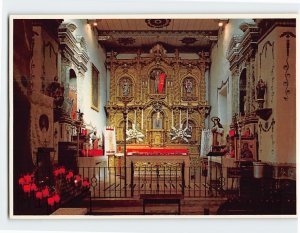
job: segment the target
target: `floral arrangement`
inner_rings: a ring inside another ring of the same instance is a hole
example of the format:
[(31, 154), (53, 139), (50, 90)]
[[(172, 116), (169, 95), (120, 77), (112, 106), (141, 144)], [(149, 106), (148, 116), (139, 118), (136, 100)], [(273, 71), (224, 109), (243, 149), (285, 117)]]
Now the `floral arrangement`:
[[(35, 179), (34, 173), (28, 174), (23, 175), (19, 178), (18, 183), (22, 188), (23, 192), (29, 197), (32, 196), (40, 202), (46, 199), (48, 206), (52, 207), (56, 204), (60, 204), (61, 200), (60, 194), (59, 192), (59, 188), (45, 186), (42, 181), (40, 185), (36, 184)], [(90, 184), (87, 178), (82, 179), (80, 174), (74, 175), (73, 171), (68, 171), (62, 166), (54, 169), (53, 174), (56, 181), (59, 179), (65, 180), (69, 184), (73, 183), (75, 187), (80, 188), (89, 188)]]

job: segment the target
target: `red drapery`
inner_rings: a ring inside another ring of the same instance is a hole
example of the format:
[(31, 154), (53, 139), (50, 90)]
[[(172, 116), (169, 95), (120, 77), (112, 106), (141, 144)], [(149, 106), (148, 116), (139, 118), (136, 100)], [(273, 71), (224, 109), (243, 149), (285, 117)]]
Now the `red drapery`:
[(165, 73), (161, 73), (159, 79), (158, 93), (161, 94), (163, 91), (165, 79), (166, 76)]

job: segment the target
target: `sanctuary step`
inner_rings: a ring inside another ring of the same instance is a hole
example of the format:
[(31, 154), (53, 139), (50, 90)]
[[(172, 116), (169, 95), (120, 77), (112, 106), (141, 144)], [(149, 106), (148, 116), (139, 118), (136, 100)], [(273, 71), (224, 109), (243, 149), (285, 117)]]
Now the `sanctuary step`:
[[(88, 215), (143, 215), (143, 205), (142, 201), (138, 198), (92, 198), (92, 212), (88, 212)], [(205, 198), (199, 199), (187, 198), (181, 200), (181, 214), (184, 215), (188, 214), (191, 215), (202, 215), (207, 214), (204, 209), (208, 210), (208, 214), (216, 214), (221, 204), (222, 204), (228, 199), (224, 198)], [(176, 215), (178, 212), (178, 206), (175, 204), (147, 204), (147, 215), (157, 214), (160, 215)], [(85, 198), (81, 205), (85, 206), (89, 203), (89, 199)]]

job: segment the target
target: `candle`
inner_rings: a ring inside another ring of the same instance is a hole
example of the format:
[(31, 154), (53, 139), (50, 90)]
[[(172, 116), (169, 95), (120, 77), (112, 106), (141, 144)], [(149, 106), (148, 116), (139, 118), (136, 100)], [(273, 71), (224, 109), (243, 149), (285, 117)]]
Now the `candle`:
[(188, 127), (188, 108), (187, 110), (187, 118), (186, 122), (187, 120), (186, 127)]
[(142, 115), (141, 122), (142, 120), (141, 125), (142, 130), (143, 128), (143, 108), (142, 110)]
[(127, 112), (126, 119), (126, 131), (128, 128), (128, 114)]
[(174, 122), (173, 109), (172, 110), (172, 127), (174, 127)]
[(179, 122), (179, 128), (181, 125), (181, 111), (180, 109)]

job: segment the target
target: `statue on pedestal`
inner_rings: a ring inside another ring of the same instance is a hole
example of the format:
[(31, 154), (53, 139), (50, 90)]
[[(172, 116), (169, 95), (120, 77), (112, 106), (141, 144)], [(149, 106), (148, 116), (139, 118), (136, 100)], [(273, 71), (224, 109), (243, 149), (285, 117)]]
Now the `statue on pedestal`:
[(220, 118), (216, 117), (212, 117), (212, 119), (211, 119), (214, 124), (211, 130), (213, 134), (213, 141), (212, 146), (221, 146), (223, 142), (223, 140), (224, 130), (222, 124), (220, 122)]
[(257, 94), (256, 92), (257, 96), (258, 107), (261, 109), (263, 108), (263, 105), (265, 101), (264, 94), (265, 96), (265, 92), (267, 87), (265, 82), (261, 79), (260, 79), (257, 84), (256, 88)]
[(257, 99), (264, 99), (264, 97), (266, 89), (266, 83), (261, 79), (260, 79), (257, 84), (256, 88), (257, 94)]

